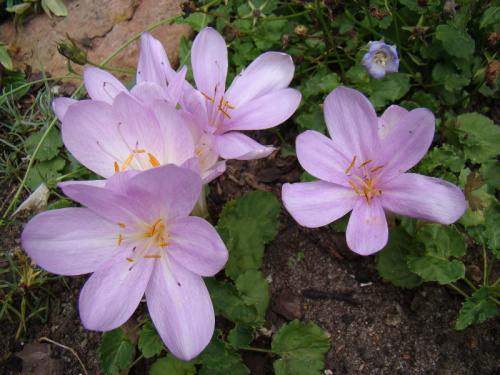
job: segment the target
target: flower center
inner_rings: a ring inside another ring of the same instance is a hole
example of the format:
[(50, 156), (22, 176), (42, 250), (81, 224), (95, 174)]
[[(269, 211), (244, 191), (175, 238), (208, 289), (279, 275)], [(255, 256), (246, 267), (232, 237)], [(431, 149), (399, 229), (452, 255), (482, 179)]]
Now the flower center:
[(385, 51), (378, 51), (378, 52), (374, 54), (374, 56), (373, 60), (376, 64), (381, 66), (385, 68), (386, 64), (387, 61), (396, 58), (393, 56), (387, 57), (387, 55)]
[(225, 118), (231, 119), (230, 113), (235, 107), (230, 105), (226, 99), (225, 101), (224, 95), (220, 95), (220, 99), (217, 91), (218, 91), (219, 84), (217, 84), (214, 90), (213, 97), (200, 91), (203, 96), (210, 102), (209, 107), (208, 113), (209, 121), (209, 125), (216, 128), (220, 128)]
[[(371, 159), (365, 161), (358, 166), (355, 166), (357, 160), (357, 156), (354, 156), (352, 161), (345, 172), (350, 178), (349, 183), (353, 188), (358, 196), (364, 195), (364, 196), (369, 206), (373, 196), (382, 194), (382, 190), (375, 186), (379, 176), (373, 174), (384, 166), (382, 165), (372, 168), (371, 164), (373, 160)], [(352, 173), (348, 173), (352, 170)]]

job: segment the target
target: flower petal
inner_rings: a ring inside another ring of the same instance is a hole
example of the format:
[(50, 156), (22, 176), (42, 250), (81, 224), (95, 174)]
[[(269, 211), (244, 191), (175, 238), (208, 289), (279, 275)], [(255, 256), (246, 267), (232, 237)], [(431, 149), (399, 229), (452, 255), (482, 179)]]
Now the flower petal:
[(153, 168), (136, 175), (131, 178), (127, 188), (127, 195), (131, 197), (136, 197), (144, 207), (144, 212), (149, 215), (149, 221), (154, 222), (160, 217), (167, 218), (167, 221), (173, 220), (180, 217), (188, 216), (197, 201), (200, 194), (202, 185), (200, 176), (196, 173), (192, 171), (172, 164), (168, 164)]
[(350, 187), (349, 182), (349, 176), (345, 173), (352, 160), (348, 160), (344, 155), (337, 150), (333, 141), (324, 135), (316, 131), (309, 130), (299, 134), (296, 140), (296, 150), (298, 159), (302, 167), (309, 173), (315, 177), (320, 179), (347, 187)]
[(170, 352), (179, 358), (186, 361), (195, 357), (208, 345), (214, 332), (215, 320), (213, 308), (209, 293), (201, 277), (196, 275), (179, 265), (173, 259), (164, 257), (159, 261), (155, 262), (155, 267), (146, 290), (146, 294), (148, 309), (153, 322), (160, 336)]
[(170, 76), (176, 73), (171, 67), (167, 56), (161, 42), (153, 38), (149, 32), (143, 32), (141, 36), (141, 47), (137, 71), (137, 75), (136, 79), (138, 84), (142, 82), (153, 82), (160, 86), (162, 89), (166, 90), (167, 70)]
[(226, 93), (226, 98), (229, 104), (237, 108), (258, 98), (265, 95), (288, 87), (293, 77), (295, 68), (291, 57), (287, 54), (279, 52), (266, 52), (257, 57), (247, 68), (237, 75)]
[(388, 238), (388, 226), (384, 211), (380, 201), (376, 199), (371, 198), (371, 204), (367, 204), (367, 202), (364, 198), (359, 200), (355, 205), (349, 221), (346, 233), (347, 243), (351, 250), (361, 255), (370, 255), (382, 249), (387, 244)]
[(356, 156), (360, 160), (365, 161), (369, 159), (378, 151), (380, 143), (378, 133), (378, 120), (374, 108), (367, 98), (357, 90), (344, 87), (339, 87), (329, 94), (324, 103), (325, 120), (331, 137), (337, 150), (346, 156), (346, 159), (351, 160)]
[(174, 259), (182, 266), (194, 273), (201, 276), (212, 276), (221, 270), (227, 261), (228, 257), (228, 252), (224, 244), (215, 229), (206, 221), (198, 217), (190, 216), (174, 221), (168, 230), (170, 236), (169, 241), (170, 245), (166, 248), (169, 255)]
[(59, 97), (61, 98), (57, 98), (52, 101), (52, 107), (54, 112), (60, 121), (62, 122), (68, 108), (73, 104), (77, 102), (77, 100), (69, 98), (63, 97)]
[(282, 199), (285, 207), (295, 220), (302, 226), (313, 228), (324, 226), (340, 218), (353, 209), (354, 206), (359, 199), (353, 189), (348, 189), (339, 185), (334, 184), (323, 181), (313, 181), (304, 183), (284, 184), (282, 190)]
[(119, 249), (117, 242), (119, 228), (116, 224), (105, 219), (85, 208), (64, 208), (61, 209), (43, 212), (30, 220), (24, 229), (21, 238), (21, 242), (24, 249), (28, 254), (39, 266), (52, 273), (70, 276), (92, 272), (107, 262)]
[(105, 331), (113, 330), (126, 322), (137, 308), (148, 284), (156, 259), (143, 259), (133, 266), (127, 259), (133, 258), (133, 251), (130, 247), (127, 251), (122, 251), (109, 261), (107, 266), (98, 270), (88, 279), (81, 292), (79, 300), (79, 310), (81, 319), (85, 328), (90, 330)]
[(276, 149), (272, 147), (263, 146), (247, 136), (238, 132), (231, 132), (216, 136), (218, 150), (221, 157), (225, 159), (250, 160), (264, 158), (271, 154)]
[(409, 111), (402, 107), (396, 105), (392, 105), (386, 109), (382, 115), (378, 120), (379, 130), (379, 135), (382, 140), (385, 138), (390, 131)]
[(115, 173), (114, 163), (119, 162), (121, 166), (130, 153), (130, 149), (123, 141), (118, 131), (118, 125), (119, 121), (111, 105), (103, 102), (92, 100), (83, 100), (70, 106), (67, 111), (62, 124), (62, 137), (65, 145), (74, 157), (81, 163), (89, 169), (101, 176), (107, 178)]
[(148, 82), (146, 81), (136, 85), (131, 89), (130, 94), (139, 101), (145, 106), (149, 106), (151, 105), (150, 101), (157, 99), (162, 99), (164, 100), (168, 98), (167, 92), (165, 88), (163, 88), (154, 82)]
[(111, 74), (95, 67), (87, 67), (84, 71), (84, 77), (85, 87), (90, 97), (94, 100), (102, 101), (111, 104), (116, 95), (121, 92), (128, 92), (125, 86)]
[(379, 183), (383, 184), (395, 177), (405, 172), (421, 160), (430, 147), (434, 135), (435, 127), (435, 120), (434, 116), (430, 110), (423, 108), (418, 108), (411, 111), (401, 119), (392, 129), (384, 140), (383, 144), (378, 153), (373, 159), (373, 165), (384, 167), (380, 171)]
[(429, 177), (417, 174), (407, 173), (397, 177), (390, 181), (390, 185), (384, 188), (383, 193), (381, 197), (384, 208), (397, 214), (436, 222), (443, 224), (451, 224), (460, 218), (465, 211), (466, 207), (466, 202), (463, 192), (456, 186), (446, 181), (436, 178)]
[(209, 96), (213, 96), (217, 88), (220, 94), (225, 91), (225, 85), (228, 66), (227, 48), (224, 40), (220, 34), (214, 29), (210, 27), (206, 27), (198, 34), (193, 43), (191, 50), (191, 57), (193, 73), (196, 84), (198, 90)]
[(266, 94), (257, 98), (250, 102), (240, 106), (231, 111), (231, 119), (224, 121), (223, 125), (219, 131), (221, 133), (231, 130), (255, 130), (271, 128), (280, 124), (288, 119), (296, 111), (301, 99), (301, 95), (299, 91), (288, 88)]

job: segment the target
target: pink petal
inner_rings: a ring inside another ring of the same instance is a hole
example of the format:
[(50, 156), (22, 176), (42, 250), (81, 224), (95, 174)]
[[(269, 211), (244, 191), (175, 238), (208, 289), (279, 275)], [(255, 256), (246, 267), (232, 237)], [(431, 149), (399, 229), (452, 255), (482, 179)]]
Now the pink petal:
[(84, 71), (84, 77), (85, 87), (90, 97), (94, 100), (102, 101), (111, 104), (116, 95), (121, 92), (128, 92), (125, 86), (111, 74), (95, 67), (87, 67)]
[(258, 57), (244, 70), (236, 77), (226, 93), (226, 98), (229, 104), (237, 108), (258, 98), (265, 95), (288, 87), (293, 77), (295, 68), (291, 57), (287, 54), (279, 52), (266, 52)]
[(204, 185), (207, 184), (224, 173), (226, 169), (226, 162), (227, 161), (223, 160), (215, 163), (211, 168), (204, 170), (203, 169), (202, 178), (202, 182)]
[(402, 107), (396, 105), (392, 105), (386, 109), (382, 115), (378, 120), (379, 128), (379, 135), (382, 140), (384, 139), (393, 127), (397, 124), (399, 120), (403, 118), (409, 111)]
[(323, 181), (314, 181), (305, 183), (284, 184), (282, 190), (282, 198), (285, 208), (300, 225), (313, 228), (324, 226), (340, 218), (353, 209), (354, 205), (360, 199), (353, 190), (334, 184)]
[(201, 191), (201, 179), (199, 175), (193, 171), (171, 164), (156, 167), (140, 173), (130, 179), (129, 185), (127, 191), (127, 195), (135, 198), (145, 207), (144, 212), (149, 214), (149, 222), (153, 223), (159, 218), (165, 218), (169, 221), (178, 218), (188, 216), (197, 201)]
[(301, 99), (301, 95), (299, 91), (292, 89), (283, 89), (281, 90), (272, 92), (258, 97), (252, 101), (238, 107), (231, 111), (231, 119), (224, 121), (223, 126), (220, 130), (221, 133), (231, 130), (255, 130), (271, 128), (280, 124), (288, 119), (296, 111)]
[(435, 127), (435, 118), (430, 110), (423, 108), (418, 108), (413, 110), (403, 117), (393, 128), (384, 140), (379, 152), (373, 159), (372, 165), (383, 166), (380, 170), (379, 179), (379, 184), (384, 184), (399, 175), (405, 172), (421, 160), (430, 147), (434, 135)]
[[(379, 149), (378, 120), (374, 108), (367, 98), (357, 90), (344, 87), (339, 87), (329, 94), (324, 103), (325, 120), (331, 137), (337, 150), (345, 155), (348, 160), (352, 161), (355, 156), (363, 162), (373, 157)], [(345, 168), (349, 167), (348, 163)]]
[(65, 181), (57, 183), (57, 186), (62, 189), (68, 185), (79, 185), (79, 184), (83, 185), (87, 185), (104, 188), (108, 180), (84, 180), (80, 181)]
[(62, 126), (62, 137), (65, 145), (71, 153), (78, 161), (97, 174), (107, 178), (115, 173), (114, 162), (120, 162), (120, 167), (130, 153), (130, 149), (123, 141), (119, 133), (118, 128), (119, 121), (111, 105), (103, 102), (92, 100), (84, 100), (74, 104), (69, 107), (64, 119)]
[(123, 249), (119, 254), (115, 254), (105, 267), (99, 269), (88, 279), (81, 292), (79, 302), (80, 317), (85, 328), (90, 330), (105, 331), (113, 330), (126, 322), (137, 308), (143, 296), (155, 263), (158, 259), (143, 259), (131, 267), (131, 263), (126, 258), (134, 258), (134, 252), (131, 244), (127, 250)]
[(201, 276), (213, 276), (223, 268), (228, 258), (228, 252), (220, 237), (211, 224), (199, 217), (191, 216), (177, 220), (171, 224), (168, 232), (171, 237), (168, 240), (170, 244), (166, 249), (171, 257), (182, 266), (194, 273)]
[(250, 160), (262, 158), (266, 157), (272, 153), (275, 149), (274, 147), (263, 146), (247, 136), (238, 132), (231, 132), (216, 136), (217, 144), (219, 151), (221, 157), (225, 159)]
[(169, 76), (176, 74), (171, 67), (167, 56), (161, 42), (152, 37), (148, 31), (141, 34), (141, 48), (137, 70), (137, 78), (136, 78), (138, 85), (142, 82), (154, 82), (164, 89), (166, 89), (167, 71), (169, 72)]
[(150, 106), (151, 104), (150, 102), (156, 99), (161, 99), (166, 100), (168, 97), (166, 87), (164, 88), (153, 82), (148, 82), (146, 81), (136, 85), (131, 89), (130, 94), (139, 101), (143, 103), (144, 106)]
[(193, 73), (196, 84), (198, 90), (209, 96), (214, 96), (216, 86), (219, 93), (224, 93), (225, 89), (225, 85), (228, 66), (227, 49), (224, 39), (217, 31), (210, 27), (206, 27), (198, 34), (193, 43), (191, 50), (191, 57)]
[(387, 244), (388, 238), (388, 226), (384, 211), (380, 200), (375, 197), (371, 199), (370, 206), (363, 196), (356, 204), (351, 214), (346, 233), (347, 243), (351, 250), (361, 255), (370, 255), (382, 249)]
[(460, 218), (465, 211), (466, 205), (464, 194), (458, 187), (446, 181), (439, 179), (416, 174), (407, 173), (399, 176), (390, 181), (384, 189), (381, 197), (384, 208), (395, 213), (400, 215), (432, 221), (443, 224), (451, 224)]
[(77, 102), (77, 100), (69, 98), (63, 97), (59, 97), (61, 98), (57, 98), (52, 101), (52, 107), (54, 112), (60, 121), (62, 122), (67, 110), (69, 106)]
[(92, 272), (107, 262), (119, 249), (117, 243), (119, 228), (115, 223), (111, 222), (84, 208), (65, 208), (41, 213), (28, 222), (22, 233), (21, 242), (24, 249), (28, 254), (39, 266), (52, 273), (70, 276)]
[(146, 290), (147, 306), (153, 322), (164, 343), (172, 354), (183, 360), (189, 360), (197, 356), (209, 343), (213, 334), (215, 323), (214, 311), (209, 294), (201, 277), (192, 273), (178, 264), (171, 258), (162, 257), (161, 261), (155, 262), (155, 267)]
[(178, 73), (174, 73), (169, 81), (169, 84), (167, 90), (169, 101), (172, 105), (176, 106), (180, 102), (185, 86), (191, 87), (185, 79), (187, 71), (187, 66), (183, 66)]
[(299, 134), (296, 140), (296, 148), (298, 160), (304, 169), (313, 176), (323, 180), (349, 187), (349, 176), (345, 173), (352, 160), (348, 160), (342, 153), (338, 151), (333, 140), (318, 132), (309, 130)]

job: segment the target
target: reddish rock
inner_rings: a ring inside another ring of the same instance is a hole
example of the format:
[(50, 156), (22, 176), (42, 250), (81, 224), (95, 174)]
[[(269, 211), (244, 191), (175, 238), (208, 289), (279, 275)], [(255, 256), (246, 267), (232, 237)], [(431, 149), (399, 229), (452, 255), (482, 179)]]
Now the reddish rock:
[[(16, 70), (23, 70), (26, 65), (30, 65), (35, 73), (41, 71), (38, 54), (40, 54), (45, 70), (53, 76), (67, 75), (66, 59), (58, 53), (56, 42), (66, 41), (66, 32), (88, 53), (88, 59), (99, 64), (130, 38), (162, 20), (180, 13), (181, 0), (75, 0), (67, 0), (68, 16), (48, 18), (45, 14), (33, 16), (15, 30), (12, 21), (0, 26), (0, 40), (19, 50), (12, 56)], [(192, 29), (186, 24), (167, 24), (152, 30), (152, 35), (161, 41), (165, 48), (171, 62), (175, 67), (178, 63), (178, 51), (181, 35), (192, 36)], [(135, 71), (140, 47), (139, 41), (135, 41), (112, 60), (109, 66), (117, 67)], [(117, 72), (116, 77), (125, 81), (131, 77)], [(83, 67), (71, 64), (77, 72), (83, 72)]]

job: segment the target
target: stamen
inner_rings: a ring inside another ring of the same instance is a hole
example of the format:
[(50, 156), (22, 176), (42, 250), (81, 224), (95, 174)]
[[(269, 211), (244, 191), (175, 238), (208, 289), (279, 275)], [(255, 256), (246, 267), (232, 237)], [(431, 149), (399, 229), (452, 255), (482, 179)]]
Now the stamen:
[(118, 241), (118, 246), (121, 246), (122, 240), (123, 238), (121, 234), (119, 234)]
[(132, 152), (137, 153), (144, 153), (147, 151), (143, 149), (139, 150), (135, 150)]
[(117, 162), (115, 160), (114, 164), (114, 168), (115, 172), (119, 172), (119, 167)]
[(360, 168), (364, 166), (372, 161), (372, 159), (370, 159), (361, 164), (358, 168)]
[(132, 262), (133, 262), (133, 259), (129, 258), (126, 258), (127, 261)]
[(145, 255), (144, 258), (161, 258), (161, 255)]
[(157, 245), (162, 247), (164, 246), (168, 246), (171, 244), (168, 242), (164, 242), (166, 243), (160, 243)]
[(220, 102), (218, 106), (218, 108), (224, 115), (230, 119), (231, 119), (230, 115), (222, 108), (222, 105), (224, 97), (222, 96), (220, 100)]
[(357, 158), (357, 156), (354, 156), (354, 157), (351, 163), (347, 169), (346, 169), (345, 173), (348, 173), (350, 170), (354, 165)]
[(120, 227), (125, 228), (126, 227), (125, 224), (119, 222), (117, 223)]
[(201, 93), (204, 97), (212, 102), (214, 102), (214, 99), (213, 99), (204, 93), (202, 91)]
[(160, 166), (160, 164), (158, 160), (150, 153), (147, 153), (147, 154), (149, 157), (150, 158), (149, 161), (153, 166), (154, 167)]
[(155, 229), (156, 225), (163, 219), (158, 219), (152, 226), (151, 228), (150, 235), (152, 237), (155, 231)]
[(358, 196), (359, 195), (361, 194), (357, 186), (351, 181), (348, 182), (351, 184), (351, 185), (355, 190)]
[(372, 173), (382, 168), (384, 166), (382, 165), (380, 166), (378, 166), (371, 170)]
[(365, 189), (364, 194), (365, 195), (368, 205), (369, 205), (371, 204), (370, 199), (370, 198), (367, 191)]
[(122, 171), (124, 171), (129, 165), (133, 159), (134, 155), (133, 152), (126, 160), (124, 164), (121, 168)]
[(226, 104), (224, 105), (231, 109), (232, 109), (236, 108), (230, 105), (229, 104), (226, 100), (224, 104)]

